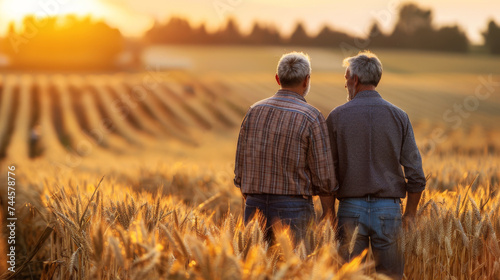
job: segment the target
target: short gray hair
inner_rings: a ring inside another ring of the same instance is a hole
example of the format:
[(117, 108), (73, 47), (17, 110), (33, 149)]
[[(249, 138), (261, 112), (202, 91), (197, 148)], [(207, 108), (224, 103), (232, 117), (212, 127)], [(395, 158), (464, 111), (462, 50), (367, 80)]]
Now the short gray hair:
[(348, 68), (350, 72), (350, 75), (357, 75), (361, 84), (377, 86), (381, 78), (382, 74), (382, 65), (380, 61), (377, 56), (373, 53), (369, 51), (358, 52), (358, 55), (351, 57), (345, 58), (343, 61), (343, 66)]
[(285, 87), (296, 86), (300, 84), (311, 72), (310, 59), (308, 55), (301, 52), (291, 52), (283, 55), (280, 59), (277, 68), (277, 72), (281, 85)]

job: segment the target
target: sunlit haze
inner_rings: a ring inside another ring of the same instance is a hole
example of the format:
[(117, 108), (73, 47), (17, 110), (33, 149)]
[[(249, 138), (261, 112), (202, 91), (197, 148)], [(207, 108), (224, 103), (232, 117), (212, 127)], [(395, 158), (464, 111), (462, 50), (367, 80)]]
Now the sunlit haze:
[[(386, 0), (365, 0), (343, 1), (313, 0), (309, 1), (293, 0), (187, 0), (183, 1), (163, 0), (47, 0), (0, 0), (0, 33), (5, 33), (9, 21), (18, 21), (27, 14), (34, 14), (38, 16), (75, 13), (79, 15), (91, 14), (96, 18), (103, 18), (111, 25), (117, 27), (127, 36), (138, 36), (151, 27), (155, 20), (162, 22), (171, 16), (180, 16), (188, 18), (196, 25), (206, 23), (208, 30), (215, 30), (221, 26), (230, 18), (236, 19), (243, 31), (249, 31), (254, 21), (276, 25), (285, 34), (291, 33), (297, 21), (302, 21), (311, 34), (317, 32), (323, 25), (327, 24), (337, 29), (357, 35), (364, 36), (373, 21), (378, 20), (384, 31), (390, 32), (397, 18), (397, 6), (408, 1)], [(500, 20), (500, 1), (486, 0), (421, 0), (416, 2), (422, 7), (432, 9), (435, 25), (450, 25), (459, 24), (466, 32), (472, 43), (482, 43), (481, 32), (485, 29), (488, 19)]]

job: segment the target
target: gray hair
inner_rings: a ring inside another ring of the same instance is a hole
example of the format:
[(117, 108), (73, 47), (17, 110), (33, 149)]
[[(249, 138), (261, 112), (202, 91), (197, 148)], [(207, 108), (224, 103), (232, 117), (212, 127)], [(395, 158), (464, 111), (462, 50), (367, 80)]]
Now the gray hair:
[(280, 82), (283, 87), (298, 86), (311, 72), (310, 59), (308, 55), (301, 52), (291, 52), (283, 55), (280, 59), (277, 68), (277, 72)]
[(380, 61), (377, 56), (373, 53), (369, 51), (358, 52), (358, 55), (351, 57), (345, 58), (343, 61), (343, 66), (348, 68), (350, 72), (350, 75), (357, 75), (361, 84), (377, 86), (381, 78), (382, 74), (382, 65)]

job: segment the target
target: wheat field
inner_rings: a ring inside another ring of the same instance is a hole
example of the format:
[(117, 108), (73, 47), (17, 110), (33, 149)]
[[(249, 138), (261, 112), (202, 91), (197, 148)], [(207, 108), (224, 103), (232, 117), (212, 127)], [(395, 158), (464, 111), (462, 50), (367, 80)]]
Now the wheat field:
[[(338, 255), (334, 228), (328, 220), (312, 225), (303, 243), (293, 244), (287, 228), (278, 233), (276, 245), (270, 246), (263, 241), (262, 220), (256, 219), (245, 227), (242, 221), (242, 198), (232, 183), (234, 154), (240, 121), (251, 104), (276, 92), (273, 74), (257, 69), (250, 71), (167, 71), (153, 70), (137, 73), (8, 73), (0, 76), (0, 180), (7, 183), (7, 166), (16, 166), (16, 251), (17, 255), (16, 274), (7, 272), (1, 276), (7, 279), (350, 279), (387, 279), (375, 273), (371, 252), (365, 251), (366, 263), (361, 257), (344, 265)], [(389, 61), (379, 89), (383, 96), (409, 113), (423, 158), (424, 172), (429, 176), (428, 185), (419, 207), (418, 219), (401, 236), (406, 262), (404, 279), (500, 279), (500, 198), (498, 190), (500, 182), (500, 86), (493, 84), (489, 97), (481, 99), (474, 92), (484, 79), (500, 80), (499, 73), (492, 72), (456, 73), (451, 70), (421, 73), (410, 67), (393, 69), (400, 57), (394, 56), (394, 61)], [(346, 102), (342, 69), (332, 70), (325, 64), (325, 69), (313, 72), (311, 92), (306, 99), (326, 115), (332, 108)], [(0, 249), (0, 271), (6, 271), (6, 226), (2, 224), (3, 234)], [(455, 104), (462, 105), (464, 112), (454, 111)], [(6, 208), (7, 196), (2, 193), (2, 206)], [(203, 65), (210, 64), (209, 56), (204, 56)], [(317, 218), (322, 214), (316, 203)], [(442, 115), (451, 109), (448, 119)], [(7, 212), (2, 209), (3, 223)], [(316, 55), (325, 55), (323, 50)]]

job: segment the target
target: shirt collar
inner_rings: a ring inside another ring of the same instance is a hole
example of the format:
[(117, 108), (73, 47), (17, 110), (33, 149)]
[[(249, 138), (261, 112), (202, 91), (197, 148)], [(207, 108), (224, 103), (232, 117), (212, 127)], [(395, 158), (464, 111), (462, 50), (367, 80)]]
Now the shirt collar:
[(381, 98), (381, 96), (377, 91), (373, 90), (367, 90), (359, 92), (358, 92), (354, 98), (352, 99), (361, 98), (372, 97)]
[(299, 99), (305, 102), (307, 102), (305, 98), (301, 95), (293, 91), (281, 89), (275, 94), (278, 95), (283, 96), (287, 96)]

